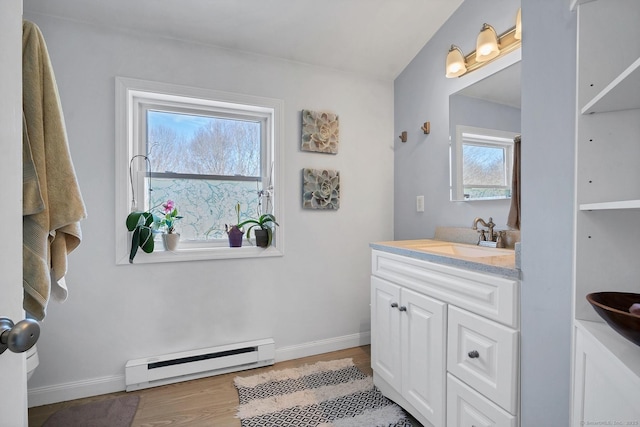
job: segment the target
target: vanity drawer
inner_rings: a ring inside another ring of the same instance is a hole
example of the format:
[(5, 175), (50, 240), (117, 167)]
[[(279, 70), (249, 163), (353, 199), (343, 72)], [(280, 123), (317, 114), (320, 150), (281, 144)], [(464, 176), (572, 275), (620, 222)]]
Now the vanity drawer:
[(518, 354), (518, 335), (517, 331), (456, 307), (450, 306), (448, 318), (448, 337), (447, 370), (479, 392), (512, 414), (517, 413)]
[(447, 427), (517, 427), (517, 418), (491, 402), (450, 374), (447, 374)]
[(519, 318), (517, 309), (519, 300), (519, 282), (516, 280), (417, 259), (381, 251), (372, 250), (372, 274), (376, 276), (440, 300), (457, 306), (512, 327), (517, 328), (519, 323)]

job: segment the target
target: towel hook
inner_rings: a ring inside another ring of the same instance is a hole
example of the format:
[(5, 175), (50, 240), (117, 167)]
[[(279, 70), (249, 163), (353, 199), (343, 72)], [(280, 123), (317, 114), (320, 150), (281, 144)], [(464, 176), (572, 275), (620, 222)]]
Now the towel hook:
[(426, 121), (421, 128), (421, 129), (424, 133), (425, 134), (429, 134), (430, 132), (430, 122), (428, 121)]
[(407, 140), (407, 131), (402, 131), (400, 136), (399, 137), (404, 144)]

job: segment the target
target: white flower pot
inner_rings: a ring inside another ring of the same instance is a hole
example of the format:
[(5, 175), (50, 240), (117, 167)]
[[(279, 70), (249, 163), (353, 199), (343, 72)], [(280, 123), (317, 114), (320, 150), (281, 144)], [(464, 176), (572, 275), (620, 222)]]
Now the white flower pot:
[(172, 233), (170, 234), (163, 234), (162, 236), (164, 245), (166, 250), (170, 251), (174, 251), (177, 247), (180, 239), (180, 234), (178, 233)]

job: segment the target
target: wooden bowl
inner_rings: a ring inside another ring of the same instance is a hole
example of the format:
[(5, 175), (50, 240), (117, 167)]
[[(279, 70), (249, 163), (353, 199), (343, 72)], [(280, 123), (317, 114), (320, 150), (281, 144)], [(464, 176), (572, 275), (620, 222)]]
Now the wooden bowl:
[(635, 344), (640, 346), (640, 315), (636, 315), (629, 312), (631, 305), (635, 303), (640, 303), (640, 294), (619, 292), (599, 292), (589, 294), (585, 297), (599, 315), (603, 318), (610, 327), (627, 339)]

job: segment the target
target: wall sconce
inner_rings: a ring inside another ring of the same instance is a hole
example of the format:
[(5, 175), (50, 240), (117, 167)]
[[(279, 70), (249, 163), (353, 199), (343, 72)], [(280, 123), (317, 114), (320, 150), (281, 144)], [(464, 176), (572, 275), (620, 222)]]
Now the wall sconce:
[(476, 50), (465, 56), (459, 47), (452, 45), (447, 55), (446, 62), (446, 77), (451, 78), (458, 77), (475, 70), (492, 61), (513, 51), (521, 46), (521, 11), (519, 8), (516, 18), (516, 25), (499, 36), (491, 25), (485, 23), (482, 28), (477, 38), (476, 46)]

